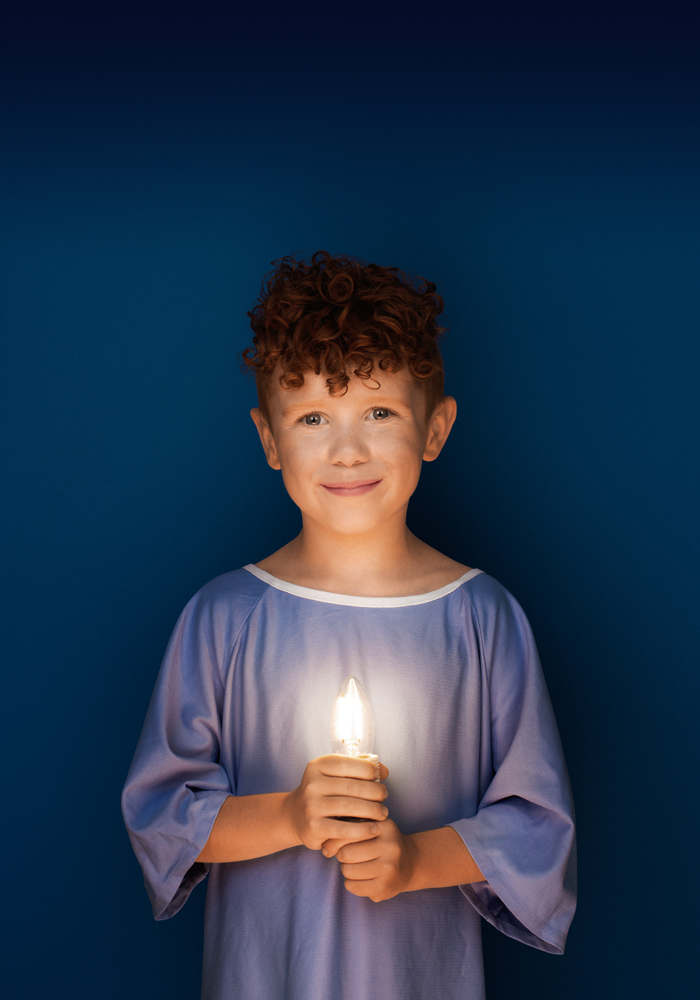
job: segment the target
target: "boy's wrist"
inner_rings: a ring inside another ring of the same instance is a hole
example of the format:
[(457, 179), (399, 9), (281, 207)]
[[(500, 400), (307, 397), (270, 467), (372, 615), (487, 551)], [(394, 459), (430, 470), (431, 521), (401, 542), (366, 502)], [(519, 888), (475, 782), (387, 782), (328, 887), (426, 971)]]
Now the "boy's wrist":
[(411, 873), (405, 891), (411, 891), (428, 888), (446, 887), (484, 880), (483, 875), (457, 832), (448, 826), (411, 835), (404, 838), (409, 842), (412, 855), (411, 864)]
[(407, 851), (409, 858), (409, 876), (408, 881), (403, 891), (414, 891), (419, 889), (428, 887), (426, 881), (426, 860), (424, 852), (421, 851), (420, 840), (414, 835), (406, 835), (405, 838)]
[(294, 819), (294, 800), (296, 789), (287, 793), (281, 798), (279, 803), (280, 818), (285, 834), (285, 838), (288, 842), (289, 847), (301, 845), (303, 842), (298, 833)]

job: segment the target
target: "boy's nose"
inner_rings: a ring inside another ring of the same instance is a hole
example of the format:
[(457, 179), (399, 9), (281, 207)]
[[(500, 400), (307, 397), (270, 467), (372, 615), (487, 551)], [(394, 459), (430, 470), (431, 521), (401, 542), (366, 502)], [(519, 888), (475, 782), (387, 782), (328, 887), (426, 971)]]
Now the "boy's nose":
[(351, 429), (339, 429), (330, 442), (329, 459), (332, 464), (340, 464), (349, 466), (368, 461), (370, 456), (369, 449), (361, 434)]

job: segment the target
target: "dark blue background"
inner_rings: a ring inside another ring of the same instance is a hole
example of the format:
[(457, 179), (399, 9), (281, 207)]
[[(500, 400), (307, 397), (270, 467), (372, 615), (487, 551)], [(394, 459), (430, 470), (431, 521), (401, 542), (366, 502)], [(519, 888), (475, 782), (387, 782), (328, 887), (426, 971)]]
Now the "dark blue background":
[(698, 48), (688, 20), (557, 21), (546, 17), (458, 21), (445, 13), (331, 11), (303, 21), (271, 5), (234, 21), (169, 20), (18, 19), (5, 37), (2, 113), (2, 417), (4, 572), (3, 683), (6, 927), (8, 997), (198, 997), (204, 892), (200, 889), (175, 920), (155, 924), (120, 817), (119, 797), (168, 635), (185, 601), (211, 577), (267, 555), (298, 531), (299, 516), (263, 457), (247, 413), (256, 396), (236, 365), (249, 333), (245, 316), (274, 257), (324, 248), (408, 268), (437, 281), (446, 302), (448, 390), (459, 399), (459, 420), (441, 459), (426, 470), (410, 511), (410, 525), (424, 540), (501, 580), (523, 604), (535, 630), (569, 762), (580, 826), (580, 905), (564, 958), (545, 956), (485, 930), (489, 1000), (542, 997), (576, 1000), (682, 995), (689, 986), (697, 831), (695, 748), (698, 659), (698, 152)]

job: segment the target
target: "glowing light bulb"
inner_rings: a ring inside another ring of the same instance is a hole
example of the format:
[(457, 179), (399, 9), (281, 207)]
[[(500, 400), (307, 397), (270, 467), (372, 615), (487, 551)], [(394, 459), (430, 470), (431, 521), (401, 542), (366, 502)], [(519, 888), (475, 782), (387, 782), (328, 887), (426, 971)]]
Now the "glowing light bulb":
[(353, 676), (347, 676), (336, 698), (331, 715), (331, 732), (333, 751), (342, 754), (370, 759), (374, 762), (379, 759), (372, 752), (374, 737), (374, 721), (371, 706), (367, 696), (359, 681)]
[[(352, 675), (346, 678), (335, 700), (331, 715), (331, 739), (334, 753), (343, 754), (365, 760), (377, 766), (375, 781), (380, 782), (379, 757), (371, 752), (374, 739), (374, 718), (369, 700), (359, 681)], [(362, 822), (361, 818), (349, 816), (339, 816), (341, 820), (354, 823)]]

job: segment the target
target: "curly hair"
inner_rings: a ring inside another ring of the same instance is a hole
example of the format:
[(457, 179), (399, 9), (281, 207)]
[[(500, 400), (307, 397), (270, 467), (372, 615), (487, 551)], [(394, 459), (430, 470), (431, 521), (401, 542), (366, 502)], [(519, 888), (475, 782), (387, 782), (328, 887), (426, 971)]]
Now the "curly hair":
[(379, 266), (353, 257), (318, 251), (308, 260), (287, 256), (273, 262), (274, 269), (265, 276), (257, 303), (248, 314), (254, 335), (251, 345), (242, 352), (242, 368), (255, 374), (260, 408), (269, 420), (268, 394), (275, 371), (282, 389), (299, 389), (304, 383), (305, 373), (326, 374), (326, 385), (331, 396), (345, 394), (352, 375), (380, 387), (374, 372), (397, 372), (405, 368), (425, 389), (427, 419), (444, 395), (444, 370), (437, 342), (444, 331), (435, 321), (444, 305), (434, 283), (409, 276), (397, 268)]

